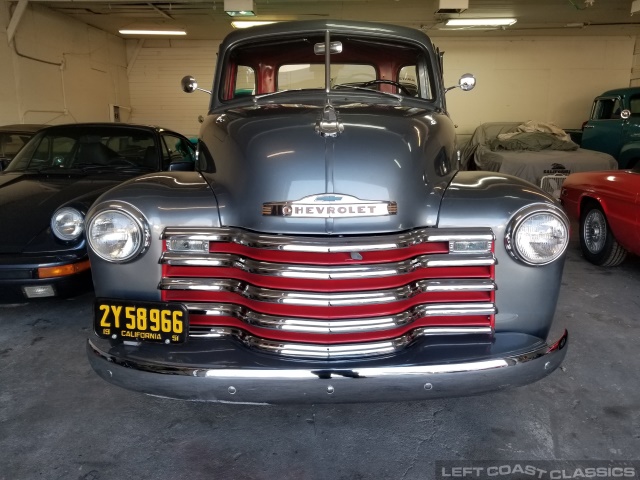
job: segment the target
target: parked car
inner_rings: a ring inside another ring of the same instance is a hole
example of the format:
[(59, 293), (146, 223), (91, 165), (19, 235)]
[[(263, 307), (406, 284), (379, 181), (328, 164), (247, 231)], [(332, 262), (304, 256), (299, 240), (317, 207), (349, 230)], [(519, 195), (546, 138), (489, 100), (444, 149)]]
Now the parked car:
[(564, 183), (561, 195), (561, 201), (569, 217), (579, 222), (580, 244), (584, 257), (592, 263), (603, 267), (616, 266), (623, 262), (628, 252), (640, 254), (640, 217), (638, 213), (640, 185), (640, 164), (636, 164), (632, 169), (626, 170), (579, 173), (570, 175)]
[(610, 90), (595, 98), (589, 120), (585, 122), (580, 147), (607, 153), (616, 158), (620, 169), (634, 168), (640, 158), (640, 87), (633, 87)]
[[(220, 46), (209, 114), (201, 126), (196, 171), (144, 176), (105, 192), (87, 213), (86, 226), (96, 297), (94, 327), (97, 337), (88, 340), (88, 357), (95, 371), (105, 380), (132, 390), (173, 398), (227, 402), (363, 402), (419, 399), (479, 393), (529, 383), (550, 374), (566, 356), (567, 334), (547, 343), (546, 338), (554, 316), (568, 238), (568, 221), (557, 200), (525, 181), (499, 172), (460, 172), (454, 125), (445, 108), (441, 56), (423, 31), (396, 26), (342, 21), (284, 22), (231, 33)], [(476, 79), (466, 73), (458, 86), (470, 91)], [(195, 79), (187, 76), (182, 85), (189, 92), (199, 88)]]
[(30, 124), (15, 124), (0, 127), (0, 171), (4, 170), (13, 158), (18, 152), (36, 132), (44, 127), (44, 125)]
[(463, 152), (463, 165), (470, 170), (495, 171), (520, 177), (533, 183), (558, 199), (562, 184), (568, 174), (575, 172), (604, 170), (617, 168), (617, 162), (611, 155), (578, 147), (566, 132), (553, 124), (540, 122), (530, 121), (526, 122), (494, 122), (484, 123), (478, 126)]
[(121, 124), (73, 124), (46, 128), (37, 133), (15, 157), (6, 170), (0, 174), (0, 253), (0, 298), (4, 300), (72, 295), (91, 287), (91, 283), (84, 231), (84, 216), (95, 199), (111, 187), (145, 173), (167, 170), (193, 170), (194, 149), (189, 140), (178, 133), (156, 127)]

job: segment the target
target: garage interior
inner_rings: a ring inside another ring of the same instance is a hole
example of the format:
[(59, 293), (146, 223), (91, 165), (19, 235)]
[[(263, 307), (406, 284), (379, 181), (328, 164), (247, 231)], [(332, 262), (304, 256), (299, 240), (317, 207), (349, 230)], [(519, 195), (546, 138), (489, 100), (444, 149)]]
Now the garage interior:
[[(0, 44), (0, 60), (4, 66), (0, 74), (0, 125), (16, 123), (51, 124), (113, 120), (116, 106), (121, 121), (159, 125), (189, 136), (198, 134), (198, 117), (207, 113), (208, 96), (182, 94), (179, 79), (192, 74), (202, 86), (211, 86), (217, 49), (222, 38), (233, 29), (223, 1), (156, 2), (25, 0), (1, 3), (0, 20), (11, 41)], [(445, 54), (445, 84), (454, 86), (462, 74), (472, 72), (479, 81), (473, 95), (448, 94), (448, 107), (462, 138), (469, 137), (480, 123), (535, 120), (552, 122), (564, 129), (578, 129), (588, 117), (594, 96), (610, 88), (633, 86), (640, 81), (640, 55), (636, 54), (640, 22), (640, 13), (632, 14), (635, 4), (629, 0), (590, 1), (560, 0), (502, 2), (472, 0), (462, 13), (438, 13), (441, 1), (345, 1), (307, 2), (281, 1), (256, 2), (257, 16), (250, 18), (261, 21), (282, 21), (298, 19), (339, 19), (387, 22), (422, 29)], [(503, 28), (473, 27), (446, 27), (446, 19), (453, 18), (515, 18), (517, 23)], [(119, 29), (136, 28), (177, 29), (188, 32), (183, 37), (119, 35)]]
[[(572, 342), (563, 366), (551, 376), (532, 385), (476, 397), (388, 404), (300, 405), (270, 406), (184, 402), (141, 395), (111, 386), (96, 376), (86, 361), (85, 342), (92, 333), (93, 295), (0, 305), (0, 480), (37, 479), (260, 479), (264, 478), (311, 479), (435, 479), (436, 462), (445, 460), (538, 461), (623, 461), (640, 468), (640, 360), (636, 352), (639, 338), (640, 260), (632, 255), (617, 269), (598, 268), (582, 259), (574, 224), (552, 336), (568, 328)], [(413, 0), (327, 1), (255, 0), (256, 15), (250, 20), (278, 22), (307, 19), (336, 19), (392, 23), (423, 30), (444, 53), (445, 85), (455, 85), (461, 75), (471, 71), (479, 81), (473, 92), (450, 91), (446, 103), (462, 144), (485, 122), (522, 122), (533, 119), (577, 131), (588, 118), (594, 97), (609, 89), (640, 85), (640, 0), (468, 0)], [(7, 36), (0, 46), (0, 125), (23, 123), (52, 125), (83, 122), (125, 122), (158, 125), (194, 138), (208, 109), (209, 95), (182, 93), (180, 78), (192, 74), (202, 88), (211, 88), (218, 44), (233, 28), (223, 0), (148, 2), (125, 0), (21, 0), (0, 2), (0, 30)], [(447, 27), (448, 18), (514, 18), (518, 21), (505, 27)], [(118, 30), (144, 28), (185, 30), (182, 36), (123, 34)]]

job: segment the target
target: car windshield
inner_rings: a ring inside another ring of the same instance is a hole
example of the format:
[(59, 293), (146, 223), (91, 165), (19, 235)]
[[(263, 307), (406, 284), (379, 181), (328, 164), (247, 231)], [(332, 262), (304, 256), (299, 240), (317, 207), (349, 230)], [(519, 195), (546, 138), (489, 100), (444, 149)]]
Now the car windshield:
[(28, 141), (34, 134), (33, 133), (17, 132), (0, 132), (0, 158), (12, 159), (17, 153)]
[(102, 129), (88, 130), (79, 128), (48, 131), (42, 132), (34, 137), (16, 156), (6, 171), (19, 171), (56, 172), (65, 173), (71, 171), (93, 171), (135, 169), (146, 171), (158, 170), (159, 156), (152, 132), (141, 130), (128, 131), (123, 129)]
[[(355, 92), (359, 91), (371, 94), (413, 97), (429, 100), (433, 99), (433, 74), (428, 53), (418, 45), (405, 41), (350, 35), (332, 35), (330, 41), (330, 90)], [(279, 92), (324, 91), (326, 82), (325, 61), (325, 39), (323, 34), (307, 35), (262, 42), (249, 41), (232, 48), (226, 58), (226, 78), (222, 79), (221, 102), (246, 97), (259, 97), (263, 95), (272, 95)]]

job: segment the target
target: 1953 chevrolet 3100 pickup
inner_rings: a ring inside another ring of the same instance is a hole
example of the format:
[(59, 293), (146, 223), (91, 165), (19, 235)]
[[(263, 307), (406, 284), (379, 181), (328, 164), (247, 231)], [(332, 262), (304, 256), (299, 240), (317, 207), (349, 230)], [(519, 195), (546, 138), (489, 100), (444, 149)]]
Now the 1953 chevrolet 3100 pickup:
[[(125, 388), (179, 399), (259, 403), (400, 401), (473, 394), (534, 382), (555, 370), (566, 355), (567, 333), (550, 343), (546, 340), (554, 316), (568, 239), (568, 220), (555, 200), (529, 183), (500, 173), (459, 171), (455, 129), (446, 109), (441, 56), (424, 33), (404, 27), (341, 21), (314, 21), (277, 24), (233, 32), (221, 43), (208, 116), (201, 127), (195, 171), (151, 174), (136, 178), (105, 193), (88, 212), (85, 224), (96, 294), (94, 337), (86, 344), (91, 365), (102, 378)], [(464, 74), (459, 86), (469, 91), (476, 79)], [(185, 91), (199, 89), (193, 77), (183, 79)]]

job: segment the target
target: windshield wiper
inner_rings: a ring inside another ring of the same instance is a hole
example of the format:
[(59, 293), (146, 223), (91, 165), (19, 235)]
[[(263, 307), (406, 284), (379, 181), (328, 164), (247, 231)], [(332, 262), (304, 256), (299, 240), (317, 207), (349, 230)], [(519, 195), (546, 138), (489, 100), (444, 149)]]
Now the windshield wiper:
[(44, 174), (48, 175), (53, 174), (61, 175), (74, 174), (87, 173), (83, 169), (75, 168), (70, 168), (72, 169), (67, 168), (53, 167), (42, 167), (40, 168), (28, 168), (22, 171), (26, 172), (24, 173), (29, 173)]
[[(336, 84), (331, 90), (332, 93), (343, 88), (347, 89), (351, 89), (360, 91), (364, 91), (370, 93), (374, 93), (392, 97), (401, 102), (405, 98), (401, 95), (369, 88), (365, 87), (345, 84)], [(335, 88), (339, 86), (341, 88)]]
[(281, 90), (274, 92), (259, 95), (253, 96), (253, 103), (255, 104), (259, 100), (263, 98), (274, 96), (285, 93), (295, 92), (299, 92), (304, 90), (306, 89), (288, 89), (286, 90)]

